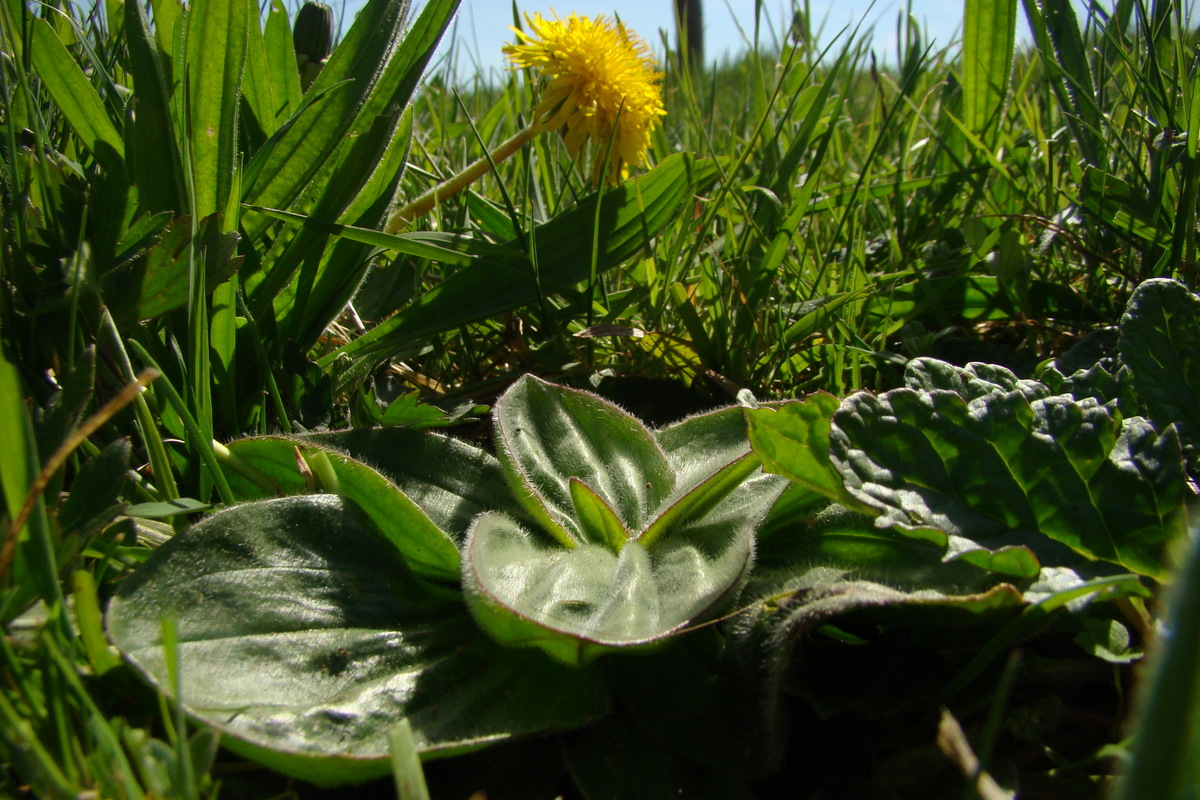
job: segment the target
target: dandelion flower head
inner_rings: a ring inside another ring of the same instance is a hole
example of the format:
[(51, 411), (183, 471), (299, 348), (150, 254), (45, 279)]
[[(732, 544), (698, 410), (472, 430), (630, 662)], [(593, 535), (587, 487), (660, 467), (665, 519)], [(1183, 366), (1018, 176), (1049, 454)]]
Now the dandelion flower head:
[[(526, 16), (530, 34), (514, 28), (520, 43), (505, 46), (504, 52), (515, 68), (524, 67), (537, 71), (545, 81), (544, 93), (535, 110), (535, 119), (548, 129), (561, 131), (567, 151), (580, 165), (590, 162), (592, 182), (597, 186), (604, 180), (613, 183), (628, 175), (628, 166), (643, 163), (652, 131), (664, 113), (659, 83), (660, 77), (647, 44), (619, 22), (600, 15), (592, 19), (571, 14), (566, 20), (544, 18), (537, 13)], [(612, 145), (607, 174), (602, 175), (610, 141)]]

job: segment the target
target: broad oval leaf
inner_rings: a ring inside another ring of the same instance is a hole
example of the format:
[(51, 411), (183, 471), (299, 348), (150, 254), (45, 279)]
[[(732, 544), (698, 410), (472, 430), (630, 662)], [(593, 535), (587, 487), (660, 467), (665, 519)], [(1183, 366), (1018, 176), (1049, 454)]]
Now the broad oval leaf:
[[(388, 773), (388, 731), (403, 719), (409, 722), (420, 753), (451, 753), (516, 736), (583, 725), (607, 713), (607, 700), (593, 672), (562, 667), (536, 652), (502, 648), (480, 634), (457, 595), (417, 580), (396, 548), (352, 501), (326, 495), (255, 502), (220, 512), (167, 542), (122, 586), (107, 612), (110, 638), (149, 680), (174, 695), (188, 713), (219, 730), (226, 746), (284, 772), (322, 784), (349, 783)], [(162, 630), (164, 618), (175, 631), (176, 682), (169, 674)]]
[(752, 561), (752, 527), (726, 524), (704, 532), (704, 544), (678, 535), (651, 550), (631, 541), (617, 553), (601, 544), (585, 544), (568, 549), (498, 513), (482, 515), (471, 528), (465, 551), (462, 583), (476, 620), (497, 640), (513, 646), (541, 648), (560, 661), (574, 665), (584, 665), (608, 649), (650, 644), (705, 616), (740, 587)]
[(604, 500), (629, 531), (642, 528), (665, 497), (676, 487), (668, 460), (650, 432), (640, 421), (595, 395), (558, 386), (526, 374), (496, 402), (494, 414), (498, 455), (516, 494), (537, 521), (567, 546), (589, 542), (589, 529), (578, 524), (569, 479), (578, 478)]

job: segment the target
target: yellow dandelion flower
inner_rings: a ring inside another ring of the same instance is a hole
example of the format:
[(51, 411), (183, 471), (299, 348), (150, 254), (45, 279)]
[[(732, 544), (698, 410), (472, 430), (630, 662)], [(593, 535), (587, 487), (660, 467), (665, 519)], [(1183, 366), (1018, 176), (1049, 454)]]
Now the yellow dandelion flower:
[(567, 20), (547, 19), (537, 14), (526, 17), (533, 35), (516, 31), (522, 43), (503, 48), (514, 66), (535, 69), (545, 81), (544, 94), (536, 108), (532, 123), (500, 144), (488, 154), (390, 214), (383, 230), (394, 234), (489, 173), (493, 166), (512, 156), (544, 130), (560, 130), (571, 157), (586, 168), (590, 165), (590, 179), (597, 188), (604, 182), (615, 183), (628, 175), (630, 166), (644, 162), (651, 132), (665, 113), (658, 84), (661, 74), (656, 71), (648, 46), (620, 23), (601, 16), (591, 19), (571, 15)]
[[(603, 16), (592, 18), (571, 15), (565, 20), (545, 18), (536, 13), (526, 18), (531, 34), (513, 28), (521, 42), (503, 48), (514, 68), (527, 67), (537, 71), (545, 81), (544, 93), (535, 110), (535, 120), (544, 128), (561, 131), (568, 152), (578, 163), (591, 165), (591, 181), (598, 186), (605, 179), (612, 184), (628, 175), (629, 166), (644, 162), (652, 131), (665, 113), (658, 83), (661, 78), (647, 44), (619, 22)], [(602, 175), (610, 141), (612, 145), (607, 175)]]

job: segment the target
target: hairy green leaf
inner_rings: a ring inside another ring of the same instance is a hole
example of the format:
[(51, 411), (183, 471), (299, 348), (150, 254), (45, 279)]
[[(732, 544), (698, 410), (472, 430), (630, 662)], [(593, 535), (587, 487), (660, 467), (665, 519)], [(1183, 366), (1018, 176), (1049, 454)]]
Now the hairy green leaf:
[[(276, 495), (302, 494), (319, 488), (356, 502), (403, 555), (409, 567), (419, 575), (445, 580), (457, 580), (459, 571), (458, 552), (454, 540), (433, 521), (420, 506), (402, 492), (387, 477), (361, 461), (334, 449), (296, 438), (262, 437), (233, 442), (228, 448), (231, 458), (225, 459), (225, 471), (236, 494), (241, 498), (270, 496), (265, 487), (270, 486)], [(321, 487), (310, 485), (310, 481), (321, 481)], [(314, 474), (306, 477), (301, 467)]]
[(540, 527), (524, 525), (502, 513), (483, 514), (472, 523), (464, 550), (463, 585), (475, 617), (496, 639), (515, 646), (537, 646), (566, 663), (585, 664), (606, 650), (651, 644), (720, 609), (737, 593), (752, 564), (753, 534), (784, 486), (782, 479), (762, 474), (746, 439), (742, 408), (730, 408), (686, 419), (652, 435), (637, 420), (591, 394), (556, 386), (526, 375), (496, 403), (498, 451), (515, 493)]
[[(301, 437), (303, 441), (334, 448), (370, 465), (386, 476), (425, 511), (434, 522), (457, 541), (462, 542), (473, 517), (487, 510), (500, 510), (512, 516), (524, 519), (523, 505), (509, 492), (505, 475), (495, 457), (482, 449), (439, 433), (393, 428), (361, 429), (332, 433), (312, 434)], [(237, 450), (236, 442), (230, 449)]]
[(620, 409), (597, 396), (556, 386), (527, 375), (506, 392), (494, 408), (498, 455), (517, 497), (523, 499), (530, 514), (567, 546), (589, 541), (575, 519), (570, 478), (584, 482), (610, 505), (627, 530), (640, 531), (667, 494), (675, 487), (668, 460), (646, 427)]
[(161, 620), (174, 620), (181, 687), (177, 699), (187, 712), (216, 727), (228, 747), (286, 773), (329, 786), (388, 774), (389, 731), (403, 719), (411, 726), (416, 748), (424, 754), (452, 753), (514, 736), (577, 726), (605, 715), (608, 705), (592, 672), (559, 667), (536, 651), (504, 649), (481, 635), (455, 595), (435, 590), (414, 577), (391, 542), (354, 503), (330, 495), (249, 503), (214, 515), (156, 550), (134, 577), (123, 583), (107, 614), (110, 637), (149, 679), (169, 692)]
[(479, 623), (495, 638), (512, 646), (537, 646), (565, 664), (584, 665), (608, 649), (648, 644), (671, 634), (696, 619), (703, 618), (739, 587), (750, 566), (752, 526), (726, 525), (672, 537), (651, 551), (637, 542), (627, 542), (618, 554), (600, 544), (583, 544), (570, 550), (525, 528), (502, 514), (488, 513), (477, 519), (469, 532), (465, 552), (463, 581), (469, 604)]

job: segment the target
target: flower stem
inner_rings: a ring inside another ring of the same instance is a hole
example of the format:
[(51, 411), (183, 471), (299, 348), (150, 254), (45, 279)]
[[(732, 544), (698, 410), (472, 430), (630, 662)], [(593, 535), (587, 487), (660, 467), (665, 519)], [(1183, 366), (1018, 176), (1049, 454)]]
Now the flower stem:
[(455, 195), (491, 171), (496, 164), (510, 157), (542, 131), (543, 125), (539, 122), (534, 122), (499, 145), (491, 152), (472, 163), (462, 171), (427, 191), (411, 202), (390, 215), (384, 229), (386, 233), (393, 234), (398, 232), (408, 223), (417, 217), (431, 210), (442, 201)]

